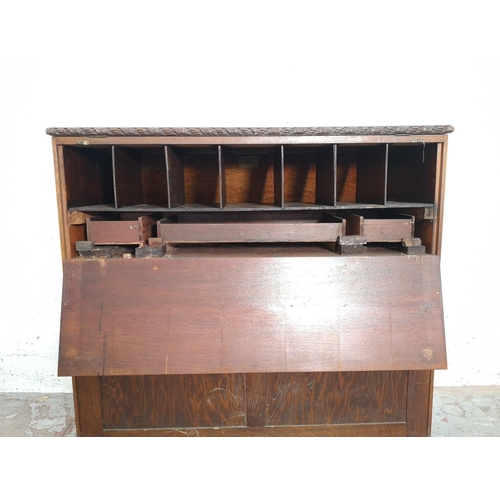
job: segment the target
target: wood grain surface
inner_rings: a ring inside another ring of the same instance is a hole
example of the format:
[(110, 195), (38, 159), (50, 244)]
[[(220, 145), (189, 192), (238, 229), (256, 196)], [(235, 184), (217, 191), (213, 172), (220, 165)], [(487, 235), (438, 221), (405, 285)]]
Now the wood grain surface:
[(300, 259), (273, 257), (234, 257), (139, 259), (73, 260), (65, 262), (59, 369), (59, 375), (131, 375), (381, 370), (437, 369), (446, 367), (443, 318), (438, 256), (410, 256), (401, 254), (396, 256), (304, 257)]
[(124, 377), (106, 376), (100, 378), (102, 401), (102, 416), (104, 429), (155, 429), (166, 428), (245, 427), (250, 428), (305, 426), (323, 426), (357, 424), (384, 424), (405, 422), (408, 379), (408, 371), (383, 371), (375, 372), (230, 374), (135, 376)]

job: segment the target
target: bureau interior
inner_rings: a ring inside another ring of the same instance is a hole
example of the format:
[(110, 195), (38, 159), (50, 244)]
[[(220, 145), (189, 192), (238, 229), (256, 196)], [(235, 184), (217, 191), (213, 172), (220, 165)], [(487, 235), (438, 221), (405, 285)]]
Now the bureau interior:
[[(325, 214), (344, 220), (352, 213), (362, 215), (368, 221), (373, 218), (390, 219), (392, 210), (396, 214), (405, 214), (414, 218), (414, 236), (420, 238), (429, 251), (433, 241), (435, 196), (438, 155), (438, 144), (276, 144), (242, 145), (64, 146), (63, 153), (67, 208), (72, 216), (70, 238), (72, 242), (88, 238), (83, 227), (76, 227), (92, 217), (97, 229), (101, 221), (137, 221), (141, 215), (149, 215), (156, 222), (178, 213), (181, 225), (187, 220), (181, 214), (197, 214), (201, 224), (252, 222), (281, 224), (286, 221), (300, 223), (324, 220)], [(310, 230), (309, 226), (297, 225), (296, 229)], [(294, 212), (293, 217), (288, 219), (281, 215)], [(247, 215), (263, 212), (263, 217)], [(151, 235), (157, 238), (156, 225)], [(312, 220), (309, 214), (317, 211)], [(304, 240), (297, 234), (297, 242)]]
[(383, 206), (430, 206), (434, 204), (437, 163), (437, 143), (429, 144), (308, 145), (232, 146), (222, 145), (136, 147), (116, 146), (64, 146), (64, 166), (67, 206), (71, 211), (94, 206), (112, 210), (134, 209), (148, 211), (204, 209), (250, 210), (283, 209), (368, 208), (372, 205)]

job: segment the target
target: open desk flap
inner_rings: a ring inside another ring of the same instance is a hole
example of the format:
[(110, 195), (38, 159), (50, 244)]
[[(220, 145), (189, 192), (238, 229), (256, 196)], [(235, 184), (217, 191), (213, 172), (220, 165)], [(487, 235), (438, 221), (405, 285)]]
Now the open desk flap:
[(446, 359), (439, 261), (436, 255), (409, 256), (398, 254), (393, 256), (305, 257), (210, 257), (188, 258), (75, 260), (65, 261), (62, 308), (59, 376), (184, 374), (390, 370), (429, 370), (446, 368)]

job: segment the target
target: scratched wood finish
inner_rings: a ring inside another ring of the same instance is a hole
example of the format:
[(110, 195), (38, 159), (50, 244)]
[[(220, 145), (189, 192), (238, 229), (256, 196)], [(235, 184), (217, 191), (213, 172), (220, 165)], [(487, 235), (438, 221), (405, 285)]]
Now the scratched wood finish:
[(268, 373), (256, 374), (247, 374), (247, 388), (248, 426), (253, 427), (309, 425), (334, 425), (358, 423), (376, 423), (405, 422), (408, 378), (408, 371), (378, 371), (376, 372)]
[(105, 429), (212, 427), (246, 426), (245, 378), (243, 374), (215, 374), (211, 375), (178, 375), (156, 376), (104, 377), (100, 378), (102, 402), (103, 425)]
[(394, 372), (291, 373), (138, 376), (120, 377), (99, 377), (102, 397), (103, 429), (137, 429), (227, 427), (323, 426), (353, 424), (405, 423), (406, 418), (408, 371)]
[(403, 254), (343, 257), (306, 257), (299, 259), (283, 257), (200, 257), (196, 258), (80, 260), (65, 261), (59, 375), (128, 375), (313, 371), (429, 369), (444, 368), (446, 364), (438, 257), (428, 255), (408, 257)]

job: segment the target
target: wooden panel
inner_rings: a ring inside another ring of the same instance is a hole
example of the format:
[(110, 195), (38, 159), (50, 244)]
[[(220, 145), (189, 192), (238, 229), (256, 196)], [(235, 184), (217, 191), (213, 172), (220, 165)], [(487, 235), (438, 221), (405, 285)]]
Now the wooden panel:
[(357, 166), (357, 149), (352, 147), (337, 147), (337, 158), (336, 181), (336, 203), (352, 203), (356, 202)]
[(63, 151), (64, 173), (66, 192), (67, 207), (74, 207), (98, 204), (114, 204), (113, 179), (111, 153), (111, 148), (75, 148), (65, 147)]
[(180, 205), (184, 205), (185, 201), (184, 184), (184, 172), (182, 160), (177, 150), (171, 147), (165, 146), (165, 153), (167, 168), (168, 203), (168, 208), (173, 208)]
[(70, 256), (66, 256), (73, 258), (78, 256), (75, 247), (75, 241), (85, 241), (86, 237), (85, 225), (68, 225), (68, 230), (70, 242), (69, 248)]
[(387, 215), (382, 218), (376, 218), (366, 217), (355, 214), (349, 214), (345, 216), (346, 218), (346, 233), (349, 235), (360, 235), (366, 237), (368, 242), (399, 242), (404, 238), (412, 238), (414, 235), (414, 217), (402, 215)]
[(413, 371), (409, 372), (408, 397), (407, 426), (407, 435), (411, 437), (423, 437), (430, 436), (432, 411), (433, 377), (433, 371)]
[(164, 148), (128, 148), (114, 146), (113, 151), (114, 177), (115, 182), (116, 208), (145, 204), (168, 207), (167, 169)]
[(185, 204), (192, 205), (219, 208), (221, 203), (220, 199), (219, 156), (217, 147), (213, 148), (195, 148), (182, 151), (184, 175)]
[(316, 149), (295, 148), (289, 147), (284, 150), (285, 155), (284, 172), (284, 199), (285, 203), (316, 203)]
[(185, 224), (169, 222), (169, 219), (163, 219), (158, 225), (162, 241), (173, 243), (215, 243), (256, 242), (335, 242), (338, 236), (343, 235), (344, 231), (343, 220), (335, 217), (331, 216), (327, 220), (315, 223), (307, 222), (267, 222), (257, 223), (253, 222), (219, 223), (189, 223)]
[(381, 145), (377, 146), (372, 146), (360, 147), (358, 152), (357, 161), (356, 201), (360, 203), (371, 203), (384, 205), (386, 202), (386, 187), (387, 165), (387, 151), (388, 145)]
[(309, 426), (338, 425), (354, 423), (403, 423), (406, 418), (408, 372), (287, 373), (204, 375), (178, 375), (111, 377), (100, 377), (104, 429), (175, 428), (224, 427)]
[(144, 244), (152, 235), (152, 226), (156, 223), (152, 218), (145, 216), (135, 220), (115, 221), (108, 221), (98, 217), (87, 219), (87, 240), (99, 245), (121, 245)]
[(313, 425), (331, 425), (355, 423), (377, 423), (404, 422), (406, 418), (406, 410), (408, 371), (381, 371), (376, 372), (306, 373), (268, 373), (247, 375), (247, 411), (248, 425), (260, 427), (271, 426)]
[(116, 206), (117, 208), (137, 205), (143, 203), (143, 199), (142, 194), (143, 190), (142, 183), (142, 173), (140, 167), (140, 156), (139, 152), (132, 148), (126, 149), (114, 146), (113, 149), (113, 160)]
[(77, 428), (77, 435), (80, 437), (95, 437), (102, 436), (103, 429), (102, 420), (101, 395), (98, 377), (73, 377), (73, 386), (75, 409), (75, 416)]
[(165, 148), (148, 148), (141, 151), (141, 160), (142, 182), (143, 192), (142, 203), (157, 206), (168, 207), (167, 166), (166, 168)]
[[(274, 180), (275, 170), (280, 165), (275, 163), (276, 153), (275, 148), (225, 148), (224, 153), (224, 157), (226, 169), (226, 178), (227, 200), (227, 205), (244, 204), (248, 203), (275, 206), (275, 184)], [(280, 186), (280, 180), (276, 178), (276, 186)]]
[(274, 150), (274, 204), (279, 207), (284, 207), (285, 200), (284, 187), (285, 180), (284, 177), (285, 174), (284, 169), (284, 146), (277, 146)]
[(220, 191), (219, 208), (223, 209), (227, 203), (227, 199), (226, 176), (226, 172), (224, 158), (224, 152), (222, 146), (219, 145), (218, 148), (219, 174), (219, 193)]
[(432, 369), (446, 367), (443, 319), (438, 257), (428, 255), (408, 257), (402, 254), (341, 257), (331, 253), (332, 257), (289, 258), (285, 257), (200, 257), (196, 258), (80, 260), (65, 261), (59, 375), (100, 375), (282, 372)]
[(245, 408), (245, 391), (244, 374), (229, 374), (223, 375), (215, 374), (213, 375), (187, 375), (112, 377), (101, 377), (101, 385), (104, 429), (158, 428), (167, 427), (173, 428), (192, 427), (226, 427), (246, 425)]
[(388, 157), (388, 172), (387, 199), (393, 201), (401, 201), (435, 203), (435, 197), (436, 176), (437, 160), (437, 144), (428, 144), (422, 143), (411, 145), (390, 145)]
[(318, 150), (316, 170), (316, 203), (323, 205), (335, 206), (336, 194), (337, 158), (337, 145), (332, 145)]

